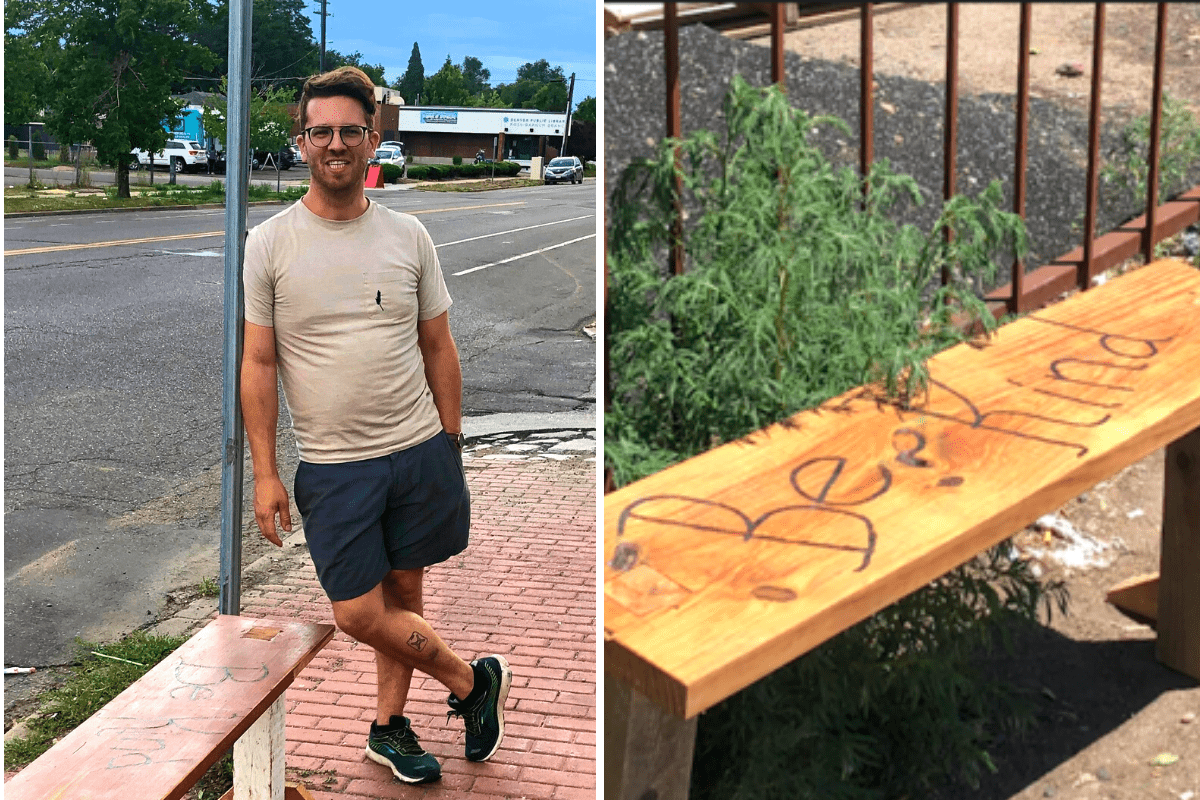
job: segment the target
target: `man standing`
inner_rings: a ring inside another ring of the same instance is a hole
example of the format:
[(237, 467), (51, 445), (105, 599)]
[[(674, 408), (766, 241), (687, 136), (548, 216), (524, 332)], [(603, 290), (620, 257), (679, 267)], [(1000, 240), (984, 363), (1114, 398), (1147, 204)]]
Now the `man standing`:
[(241, 400), (254, 471), (256, 520), (265, 539), (281, 546), (275, 519), (290, 532), (289, 498), (276, 469), (277, 375), (281, 379), (300, 458), (293, 489), (314, 564), (339, 628), (375, 650), (378, 676), (377, 714), (368, 736), (367, 755), (406, 782), (421, 783), (440, 778), (438, 761), (422, 748), (403, 713), (414, 668), (427, 673), (450, 689), (449, 712), (465, 718), (467, 759), (481, 761), (493, 756), (504, 733), (504, 703), (513, 677), (505, 659), (495, 655), (467, 663), (452, 651), (422, 617), (423, 568), (447, 559), (467, 547), (470, 498), (461, 461), (461, 370), (446, 311), (451, 304), (432, 241), (420, 221), (367, 200), (363, 188), (367, 162), (381, 138), (372, 128), (376, 108), (373, 82), (357, 68), (344, 67), (308, 79), (301, 93), (299, 145), (311, 171), (310, 189), (300, 201), (250, 231), (243, 270), (246, 298)]

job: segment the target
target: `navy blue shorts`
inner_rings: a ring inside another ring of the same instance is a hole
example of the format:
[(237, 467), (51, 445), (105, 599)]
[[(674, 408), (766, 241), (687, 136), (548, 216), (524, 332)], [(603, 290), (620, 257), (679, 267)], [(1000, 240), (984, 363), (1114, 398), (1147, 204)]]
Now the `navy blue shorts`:
[(294, 482), (294, 498), (302, 516), (305, 535), (321, 585), (331, 601), (348, 600), (372, 591), (391, 570), (417, 569), (439, 563), (463, 551), (467, 547), (470, 516), (470, 498), (460, 454), (450, 435), (440, 433), (423, 443), (389, 455), (361, 461), (332, 464), (299, 463)]

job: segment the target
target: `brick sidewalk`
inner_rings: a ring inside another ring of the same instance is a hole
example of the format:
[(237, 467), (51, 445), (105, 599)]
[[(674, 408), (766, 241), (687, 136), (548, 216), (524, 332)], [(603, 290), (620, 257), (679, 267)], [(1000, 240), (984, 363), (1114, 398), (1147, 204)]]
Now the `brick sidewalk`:
[[(395, 780), (388, 769), (364, 758), (365, 737), (375, 712), (375, 668), (373, 652), (340, 632), (300, 675), (287, 694), (288, 778), (303, 781), (316, 798), (428, 798), (434, 800), (511, 797), (544, 800), (592, 800), (596, 795), (596, 462), (577, 459), (559, 463), (535, 462), (471, 463), (467, 472), (472, 495), (472, 541), (465, 553), (428, 570), (424, 596), (426, 618), (452, 649), (466, 659), (497, 652), (513, 666), (513, 683), (506, 707), (506, 735), (499, 751), (485, 764), (465, 761), (462, 720), (446, 720), (448, 692), (432, 678), (416, 673), (406, 710), (423, 745), (443, 764), (441, 782), (410, 787)], [(332, 623), (330, 608), (306, 556), (278, 583), (257, 586), (242, 597), (242, 615)]]

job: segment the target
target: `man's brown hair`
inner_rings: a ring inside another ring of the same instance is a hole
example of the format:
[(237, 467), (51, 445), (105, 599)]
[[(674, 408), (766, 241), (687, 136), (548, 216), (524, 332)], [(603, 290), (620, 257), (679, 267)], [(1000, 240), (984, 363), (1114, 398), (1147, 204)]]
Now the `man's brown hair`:
[(310, 99), (317, 97), (348, 97), (358, 101), (363, 108), (367, 126), (372, 128), (376, 108), (374, 82), (361, 70), (352, 66), (344, 66), (333, 70), (310, 77), (303, 86), (299, 104), (300, 123), (301, 131), (307, 127), (307, 104)]

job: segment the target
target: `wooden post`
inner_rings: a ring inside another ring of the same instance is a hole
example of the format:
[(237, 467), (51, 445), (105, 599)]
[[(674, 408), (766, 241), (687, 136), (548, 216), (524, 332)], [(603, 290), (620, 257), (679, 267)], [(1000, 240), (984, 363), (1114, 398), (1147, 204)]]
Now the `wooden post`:
[(1157, 656), (1164, 665), (1200, 680), (1200, 427), (1168, 446), (1166, 453), (1162, 539), (1158, 601)]
[(684, 720), (667, 712), (617, 677), (605, 675), (605, 800), (687, 800), (695, 741), (697, 719)]
[(285, 734), (285, 693), (281, 695), (263, 715), (234, 744), (234, 777), (233, 800), (284, 800)]

